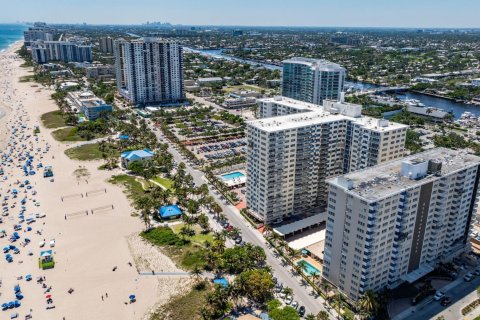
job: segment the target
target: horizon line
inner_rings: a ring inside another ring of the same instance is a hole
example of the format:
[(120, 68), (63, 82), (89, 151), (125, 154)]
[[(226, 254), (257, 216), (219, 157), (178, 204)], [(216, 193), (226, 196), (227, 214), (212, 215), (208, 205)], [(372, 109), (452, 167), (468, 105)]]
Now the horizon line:
[[(47, 23), (47, 25), (76, 25), (81, 26), (85, 25), (90, 26), (153, 26), (161, 24), (168, 24), (173, 27), (177, 26), (188, 27), (208, 27), (237, 28), (333, 28), (340, 29), (344, 28), (349, 29), (419, 29), (432, 29), (441, 30), (445, 29), (449, 30), (454, 29), (458, 30), (465, 29), (469, 29), (480, 30), (480, 26), (472, 27), (474, 26), (452, 27), (444, 26), (446, 27), (404, 26), (330, 26), (286, 25), (239, 25), (231, 24), (233, 25), (221, 24), (175, 24), (168, 22), (154, 22), (147, 24), (146, 22), (140, 23), (97, 23), (77, 22), (73, 23), (63, 22)], [(0, 21), (0, 24), (32, 25), (36, 22), (29, 22), (25, 21), (7, 22)]]

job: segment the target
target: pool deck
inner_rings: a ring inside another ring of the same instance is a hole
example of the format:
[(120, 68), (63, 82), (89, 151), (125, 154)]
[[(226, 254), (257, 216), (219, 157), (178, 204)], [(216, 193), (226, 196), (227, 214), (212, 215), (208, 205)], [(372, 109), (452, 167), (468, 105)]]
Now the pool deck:
[(293, 263), (297, 264), (299, 261), (303, 260), (307, 262), (317, 269), (320, 273), (321, 274), (323, 268), (321, 264), (319, 262), (308, 256), (302, 256), (302, 257), (294, 261), (296, 262)]

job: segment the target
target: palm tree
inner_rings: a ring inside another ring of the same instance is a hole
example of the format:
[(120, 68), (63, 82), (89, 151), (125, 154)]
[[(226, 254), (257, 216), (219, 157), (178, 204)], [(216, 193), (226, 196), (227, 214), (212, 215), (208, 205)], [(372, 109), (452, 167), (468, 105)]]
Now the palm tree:
[(371, 290), (367, 290), (358, 302), (358, 307), (360, 311), (360, 314), (366, 317), (374, 314), (378, 307), (377, 298), (375, 292)]
[(305, 320), (316, 320), (316, 318), (313, 314), (309, 314), (305, 316)]
[(193, 268), (190, 272), (190, 275), (195, 278), (197, 283), (198, 283), (200, 279), (202, 274), (202, 270), (197, 266), (195, 266), (194, 269)]
[(302, 271), (304, 271), (305, 270), (307, 266), (307, 262), (304, 260), (302, 260), (298, 262), (297, 265), (300, 269)]
[(211, 206), (211, 210), (213, 211), (217, 218), (218, 220), (220, 217), (221, 212), (222, 214), (222, 208), (218, 204), (217, 202), (213, 202)]
[(284, 292), (286, 296), (292, 296), (293, 294), (293, 290), (289, 287), (285, 287), (283, 291)]
[(327, 311), (322, 310), (322, 311), (319, 312), (316, 317), (316, 320), (329, 320), (330, 318), (330, 317)]
[(342, 308), (343, 302), (342, 295), (339, 293), (338, 293), (333, 297), (333, 301), (332, 303), (334, 308), (337, 312), (338, 316), (342, 316), (341, 315), (340, 313)]

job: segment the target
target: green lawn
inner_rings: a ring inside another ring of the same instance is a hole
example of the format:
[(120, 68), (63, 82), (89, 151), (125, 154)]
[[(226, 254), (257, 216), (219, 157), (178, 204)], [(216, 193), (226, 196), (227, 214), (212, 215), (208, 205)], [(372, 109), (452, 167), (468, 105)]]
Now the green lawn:
[(86, 144), (78, 147), (70, 148), (66, 150), (65, 149), (65, 154), (70, 158), (72, 159), (85, 161), (90, 160), (97, 160), (102, 159), (102, 153), (99, 149), (99, 144), (97, 143), (93, 143), (91, 144)]
[[(203, 234), (201, 228), (197, 225), (192, 226), (192, 228), (195, 232), (196, 233), (193, 237), (189, 237), (189, 240), (195, 243), (202, 244), (207, 241), (212, 242), (213, 242), (213, 237), (212, 233)], [(179, 234), (181, 229), (184, 225), (184, 223), (180, 223), (182, 224), (178, 224), (171, 227), (173, 231), (177, 234)]]
[(112, 177), (109, 181), (110, 183), (124, 186), (127, 194), (130, 199), (134, 199), (139, 197), (143, 195), (144, 194), (144, 190), (141, 183), (134, 177), (126, 175), (117, 175)]
[(77, 134), (78, 129), (75, 127), (66, 127), (68, 128), (64, 128), (56, 130), (52, 132), (53, 137), (58, 141), (66, 142), (69, 141), (86, 141), (86, 139), (81, 137)]
[(172, 190), (173, 181), (167, 178), (165, 178), (157, 176), (158, 177), (154, 177), (152, 180), (160, 184), (166, 188), (170, 190)]
[(42, 121), (44, 126), (48, 128), (58, 128), (66, 126), (65, 120), (60, 110), (56, 110), (56, 111), (49, 112), (42, 115), (41, 118)]

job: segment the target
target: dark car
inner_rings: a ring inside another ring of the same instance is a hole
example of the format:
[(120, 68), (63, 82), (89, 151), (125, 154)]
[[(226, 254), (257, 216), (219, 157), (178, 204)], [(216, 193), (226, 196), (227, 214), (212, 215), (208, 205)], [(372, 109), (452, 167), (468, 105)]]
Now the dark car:
[(298, 310), (299, 315), (302, 317), (305, 315), (305, 308), (304, 306), (300, 306)]
[(238, 245), (240, 245), (242, 242), (242, 238), (240, 237), (238, 237), (235, 239), (235, 243)]
[(444, 306), (448, 306), (452, 301), (450, 297), (446, 297), (441, 300), (441, 305)]

